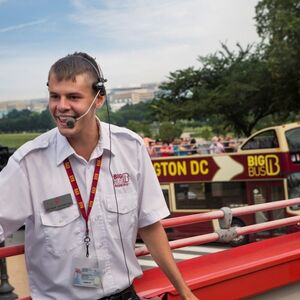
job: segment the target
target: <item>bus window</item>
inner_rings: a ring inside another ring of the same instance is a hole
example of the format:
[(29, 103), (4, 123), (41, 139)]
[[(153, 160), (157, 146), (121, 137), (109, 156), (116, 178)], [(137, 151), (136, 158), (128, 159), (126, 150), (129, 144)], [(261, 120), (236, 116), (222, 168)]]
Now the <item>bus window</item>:
[(235, 207), (242, 206), (247, 204), (247, 200), (245, 192), (245, 182), (214, 182), (212, 183), (206, 183), (205, 186), (206, 195), (207, 203), (207, 208), (212, 209), (218, 209), (222, 207)]
[[(289, 199), (294, 198), (300, 197), (300, 172), (296, 173), (294, 173), (289, 175), (288, 178), (288, 193)], [(300, 210), (300, 205), (293, 205), (295, 206), (291, 206), (290, 209), (295, 210)]]
[(241, 149), (243, 150), (266, 149), (273, 148), (277, 148), (279, 145), (277, 137), (276, 132), (275, 130), (268, 130), (256, 135), (243, 145)]
[(178, 183), (180, 184), (175, 184), (175, 192), (176, 208), (179, 209), (206, 209), (205, 197), (204, 184), (205, 183), (194, 183), (186, 184)]
[(169, 194), (169, 189), (167, 188), (168, 189), (162, 188), (162, 190), (166, 203), (168, 207), (168, 209), (170, 209), (170, 205)]
[(214, 182), (212, 183), (185, 183), (175, 184), (176, 205), (176, 209), (218, 209), (225, 206), (229, 207), (233, 207), (242, 206), (247, 204), (247, 200), (245, 190), (245, 182)]
[(288, 146), (290, 151), (299, 151), (300, 149), (300, 138), (299, 140), (300, 132), (300, 128), (296, 128), (286, 131), (285, 135), (287, 140)]

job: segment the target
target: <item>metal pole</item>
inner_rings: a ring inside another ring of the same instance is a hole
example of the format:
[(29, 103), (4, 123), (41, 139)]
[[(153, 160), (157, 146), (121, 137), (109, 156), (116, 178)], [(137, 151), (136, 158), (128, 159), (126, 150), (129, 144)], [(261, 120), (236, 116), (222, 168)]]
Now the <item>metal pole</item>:
[[(13, 300), (19, 298), (17, 297), (19, 296), (14, 293), (13, 292), (14, 288), (9, 284), (8, 277), (9, 277), (7, 273), (6, 258), (1, 258), (0, 261), (0, 300)], [(2, 242), (1, 244), (0, 242), (0, 247), (4, 247), (4, 242)]]

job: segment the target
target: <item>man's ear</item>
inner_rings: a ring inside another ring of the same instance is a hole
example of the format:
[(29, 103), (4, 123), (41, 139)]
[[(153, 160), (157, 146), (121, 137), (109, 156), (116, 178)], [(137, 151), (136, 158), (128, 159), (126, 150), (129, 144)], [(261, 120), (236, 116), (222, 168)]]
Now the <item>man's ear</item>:
[(102, 107), (106, 100), (106, 96), (104, 96), (98, 95), (96, 102), (96, 108), (98, 109)]

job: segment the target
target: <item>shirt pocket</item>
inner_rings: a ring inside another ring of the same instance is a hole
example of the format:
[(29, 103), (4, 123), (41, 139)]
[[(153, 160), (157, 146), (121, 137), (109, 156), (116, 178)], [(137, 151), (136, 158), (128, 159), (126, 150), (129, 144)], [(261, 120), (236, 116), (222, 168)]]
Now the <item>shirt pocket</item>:
[(42, 225), (45, 235), (45, 240), (46, 246), (49, 252), (54, 255), (59, 256), (66, 254), (70, 251), (83, 243), (84, 233), (84, 228), (79, 211), (77, 205), (73, 205), (69, 207), (59, 210), (60, 211), (46, 212), (41, 214), (41, 221)]
[(126, 236), (127, 238), (135, 240), (136, 236), (137, 228), (137, 193), (127, 193), (129, 194), (120, 195), (118, 194), (115, 199), (115, 195), (106, 195), (104, 200), (106, 210), (108, 225), (108, 229), (110, 234), (116, 239), (120, 239), (120, 230), (122, 237)]

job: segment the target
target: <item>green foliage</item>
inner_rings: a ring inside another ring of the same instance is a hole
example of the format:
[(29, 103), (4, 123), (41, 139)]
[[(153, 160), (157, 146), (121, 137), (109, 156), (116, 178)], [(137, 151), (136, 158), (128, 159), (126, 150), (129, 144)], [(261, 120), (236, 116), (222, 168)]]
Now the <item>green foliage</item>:
[(137, 133), (142, 136), (146, 137), (152, 137), (149, 124), (136, 121), (132, 120), (129, 120), (127, 124), (127, 128)]
[(114, 124), (119, 126), (126, 127), (134, 131), (139, 134), (150, 137), (153, 135), (151, 131), (150, 126), (156, 119), (155, 115), (153, 113), (153, 103), (150, 101), (146, 102), (141, 102), (134, 105), (132, 104), (128, 104), (124, 106), (119, 110), (115, 112), (109, 111), (110, 119), (108, 119), (108, 114), (106, 108), (102, 108), (97, 114), (100, 120), (107, 122), (109, 121)]
[(299, 112), (300, 106), (299, 96), (300, 84), (300, 75), (299, 71), (300, 65), (300, 9), (299, 0), (261, 0), (256, 7), (256, 18), (257, 32), (264, 41), (265, 55), (271, 75), (268, 79), (273, 82), (276, 99), (281, 102), (282, 108), (281, 115), (288, 114), (290, 111)]
[(152, 106), (151, 108), (152, 103), (150, 102), (141, 102), (134, 105), (132, 104), (128, 104), (124, 106), (119, 110), (113, 113), (111, 113), (111, 122), (116, 125), (121, 126), (125, 126), (126, 128), (129, 121), (145, 122), (150, 123), (156, 120), (155, 116), (153, 115)]
[(159, 139), (160, 139), (165, 142), (172, 142), (175, 138), (179, 138), (181, 136), (182, 132), (183, 131), (181, 127), (177, 125), (170, 122), (163, 122), (160, 124), (159, 131)]
[(204, 126), (202, 127), (198, 127), (193, 130), (186, 129), (187, 132), (190, 132), (190, 136), (192, 137), (196, 137), (203, 138), (205, 140), (210, 140), (213, 134), (212, 128), (209, 126)]
[[(251, 46), (244, 50), (238, 45), (239, 52), (237, 54), (231, 51), (223, 44), (223, 50), (220, 55), (215, 55), (216, 67), (218, 71), (220, 65), (223, 65), (223, 76), (219, 80), (218, 86), (207, 91), (205, 98), (198, 98), (201, 103), (201, 109), (202, 113), (206, 112), (207, 115), (212, 114), (220, 117), (225, 128), (232, 129), (238, 134), (250, 135), (254, 127), (263, 119), (267, 116), (276, 113), (282, 109), (281, 103), (277, 102), (273, 94), (273, 82), (264, 80), (270, 76), (267, 63), (265, 62), (261, 53), (261, 49), (258, 45), (255, 50), (251, 52)], [(215, 66), (210, 64), (210, 69), (215, 73)], [(203, 89), (199, 86), (199, 95), (203, 94)]]
[(47, 109), (40, 113), (34, 112), (29, 111), (31, 110), (26, 109), (19, 111), (14, 109), (1, 119), (0, 120), (0, 132), (14, 132), (45, 131), (54, 127), (54, 124), (50, 115), (48, 109)]

